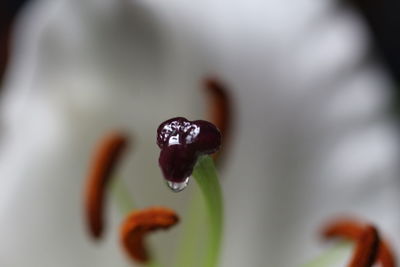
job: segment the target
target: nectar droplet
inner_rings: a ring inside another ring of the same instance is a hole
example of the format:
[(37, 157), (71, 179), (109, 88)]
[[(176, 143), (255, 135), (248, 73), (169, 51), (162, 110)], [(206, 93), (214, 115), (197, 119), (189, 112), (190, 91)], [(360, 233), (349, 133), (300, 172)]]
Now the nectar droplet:
[(188, 186), (189, 180), (190, 177), (188, 177), (182, 182), (177, 182), (167, 181), (167, 186), (174, 192), (179, 192), (183, 190)]

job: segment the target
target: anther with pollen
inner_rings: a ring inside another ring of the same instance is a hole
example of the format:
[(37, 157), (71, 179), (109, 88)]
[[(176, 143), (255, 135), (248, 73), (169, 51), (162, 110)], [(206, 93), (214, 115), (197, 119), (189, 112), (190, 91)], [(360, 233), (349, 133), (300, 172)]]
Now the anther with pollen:
[[(222, 143), (224, 148), (228, 147), (229, 140), (231, 137), (233, 114), (232, 98), (227, 87), (216, 78), (211, 76), (204, 79), (203, 84), (206, 92), (208, 96), (208, 120), (214, 124), (220, 130), (222, 137)], [(222, 149), (213, 155), (214, 160), (219, 160), (220, 156), (224, 153)]]
[(92, 236), (97, 239), (101, 237), (104, 227), (104, 208), (106, 191), (116, 167), (123, 155), (124, 150), (127, 148), (128, 142), (127, 136), (119, 132), (115, 132), (108, 135), (101, 140), (93, 156), (93, 161), (91, 162), (89, 174), (88, 174), (85, 187), (85, 212), (88, 228)]
[[(371, 225), (351, 219), (341, 219), (333, 222), (326, 226), (323, 231), (323, 236), (327, 238), (344, 238), (356, 242), (356, 250), (354, 253), (349, 267), (354, 267), (373, 266), (374, 263), (378, 263), (383, 267), (393, 267), (397, 266), (395, 258), (387, 242), (379, 238), (379, 235), (375, 227)], [(379, 241), (379, 245), (375, 243)]]
[(179, 219), (176, 213), (172, 210), (162, 207), (151, 207), (151, 208), (135, 211), (128, 215), (121, 225), (120, 232), (120, 240), (124, 249), (131, 258), (136, 261), (142, 263), (148, 262), (150, 258), (145, 242), (146, 235), (157, 230), (165, 230), (178, 223)]

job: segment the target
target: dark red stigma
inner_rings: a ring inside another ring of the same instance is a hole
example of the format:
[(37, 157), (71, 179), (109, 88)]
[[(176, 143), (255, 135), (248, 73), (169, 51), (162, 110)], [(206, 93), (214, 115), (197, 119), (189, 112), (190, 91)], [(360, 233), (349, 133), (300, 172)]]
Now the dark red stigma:
[(214, 153), (218, 150), (221, 144), (221, 135), (219, 131), (212, 123), (202, 120), (190, 121), (182, 117), (175, 117), (164, 122), (157, 128), (157, 143), (161, 150), (159, 160), (159, 164), (166, 180), (179, 183), (183, 181), (192, 174), (195, 165), (199, 156)]

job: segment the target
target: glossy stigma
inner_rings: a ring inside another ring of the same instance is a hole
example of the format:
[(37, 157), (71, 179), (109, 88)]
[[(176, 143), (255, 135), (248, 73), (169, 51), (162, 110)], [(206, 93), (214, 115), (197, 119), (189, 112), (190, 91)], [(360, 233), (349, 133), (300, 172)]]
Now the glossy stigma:
[(175, 183), (180, 183), (185, 182), (192, 173), (199, 156), (214, 153), (218, 150), (221, 144), (221, 135), (218, 129), (212, 123), (202, 120), (190, 121), (182, 117), (175, 117), (164, 122), (157, 128), (157, 143), (161, 150), (159, 160), (159, 164), (166, 180)]

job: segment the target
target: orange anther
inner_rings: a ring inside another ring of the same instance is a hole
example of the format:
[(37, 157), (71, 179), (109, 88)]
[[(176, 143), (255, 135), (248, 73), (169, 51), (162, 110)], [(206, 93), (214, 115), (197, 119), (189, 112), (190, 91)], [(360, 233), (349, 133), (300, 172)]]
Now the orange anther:
[[(371, 225), (350, 219), (341, 219), (330, 224), (323, 230), (323, 235), (328, 238), (338, 237), (348, 239), (357, 242), (356, 249), (353, 255), (353, 257), (349, 266), (353, 267), (364, 266), (372, 266), (374, 262), (379, 262), (382, 267), (396, 267), (396, 260), (387, 242), (383, 240), (379, 240), (379, 236), (376, 228)], [(374, 256), (375, 250), (377, 250), (377, 257)], [(379, 245), (374, 244), (378, 239)], [(376, 258), (373, 262), (371, 258)]]
[[(204, 86), (209, 97), (209, 111), (208, 120), (214, 124), (220, 131), (223, 139), (221, 143), (226, 144), (230, 134), (232, 119), (232, 101), (225, 86), (220, 83), (217, 79), (213, 78), (206, 78), (204, 81)], [(214, 159), (218, 158), (219, 153), (214, 154)], [(223, 146), (226, 147), (226, 145)]]
[(161, 229), (167, 229), (176, 224), (179, 220), (177, 214), (172, 210), (162, 207), (152, 207), (146, 209), (132, 212), (123, 222), (120, 229), (120, 239), (123, 247), (131, 258), (139, 262), (144, 263), (149, 260), (149, 255), (145, 245), (145, 236), (150, 232)]
[(127, 137), (120, 133), (112, 133), (104, 138), (100, 143), (94, 155), (89, 174), (87, 178), (85, 192), (85, 210), (87, 222), (91, 235), (95, 238), (100, 238), (102, 234), (104, 225), (104, 221), (103, 217), (105, 192), (114, 170), (122, 155), (123, 150), (127, 147), (128, 141)]
[(377, 258), (378, 252), (379, 250), (380, 240), (378, 232), (375, 227), (371, 226), (366, 226), (356, 241), (356, 246), (349, 264), (348, 267), (371, 267), (375, 262)]

